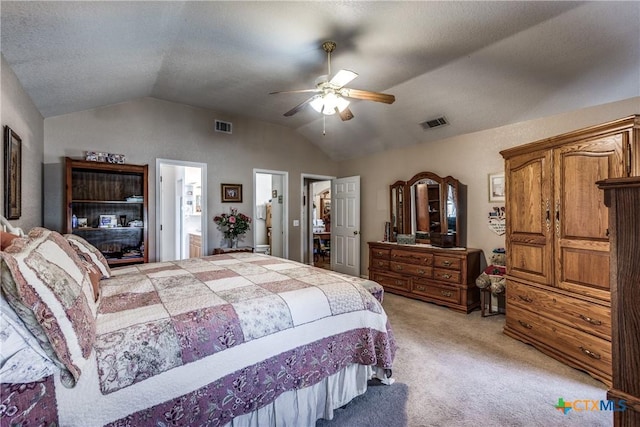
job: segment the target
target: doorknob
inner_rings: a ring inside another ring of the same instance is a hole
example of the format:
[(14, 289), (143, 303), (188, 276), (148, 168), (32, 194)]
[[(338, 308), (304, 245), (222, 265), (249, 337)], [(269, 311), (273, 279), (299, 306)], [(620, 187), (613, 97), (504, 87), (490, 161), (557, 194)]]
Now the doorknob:
[(359, 232), (357, 230), (353, 232), (354, 235), (358, 235)]

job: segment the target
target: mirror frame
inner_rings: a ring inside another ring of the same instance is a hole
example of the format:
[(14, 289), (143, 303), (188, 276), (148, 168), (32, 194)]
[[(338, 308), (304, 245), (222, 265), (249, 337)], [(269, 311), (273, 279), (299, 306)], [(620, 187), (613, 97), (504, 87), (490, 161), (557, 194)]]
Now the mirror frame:
[[(447, 210), (448, 186), (453, 187), (453, 192), (456, 208), (456, 219), (455, 223), (456, 229), (454, 243), (456, 247), (464, 247), (466, 243), (466, 233), (464, 229), (465, 213), (464, 209), (466, 205), (464, 198), (466, 195), (464, 191), (464, 186), (455, 178), (451, 176), (442, 177), (432, 172), (424, 171), (416, 174), (407, 181), (397, 181), (390, 186), (390, 216), (391, 224), (393, 224), (394, 208), (398, 209), (397, 199), (394, 206), (394, 189), (402, 188), (403, 196), (403, 203), (402, 222), (401, 227), (398, 227), (398, 233), (409, 234), (414, 234), (412, 228), (411, 220), (414, 207), (414, 202), (411, 196), (411, 187), (422, 180), (431, 180), (438, 183), (440, 187), (440, 211), (441, 227), (445, 227), (440, 234), (448, 234), (448, 229)], [(416, 242), (423, 243), (430, 243), (430, 238), (416, 238)], [(390, 241), (396, 241), (395, 236), (391, 229), (390, 237)]]

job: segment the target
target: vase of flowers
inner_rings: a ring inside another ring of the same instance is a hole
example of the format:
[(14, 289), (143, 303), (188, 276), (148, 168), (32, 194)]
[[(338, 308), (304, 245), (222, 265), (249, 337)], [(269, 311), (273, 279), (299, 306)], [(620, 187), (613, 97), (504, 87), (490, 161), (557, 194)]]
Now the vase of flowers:
[(231, 248), (237, 247), (238, 239), (243, 237), (246, 232), (250, 229), (251, 218), (244, 214), (238, 212), (236, 208), (231, 208), (229, 213), (225, 213), (216, 216), (212, 219), (218, 226), (218, 227), (223, 233), (225, 238), (228, 242), (228, 246)]

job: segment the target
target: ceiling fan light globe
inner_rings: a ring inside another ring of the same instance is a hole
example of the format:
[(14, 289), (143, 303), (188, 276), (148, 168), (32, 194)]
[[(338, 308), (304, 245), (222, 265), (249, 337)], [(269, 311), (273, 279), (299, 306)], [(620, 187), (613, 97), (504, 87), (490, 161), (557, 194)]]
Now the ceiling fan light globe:
[(350, 103), (351, 102), (346, 99), (338, 95), (336, 103), (336, 108), (337, 108), (339, 112), (343, 112), (349, 105)]
[(313, 109), (319, 113), (322, 113), (324, 107), (324, 103), (323, 98), (322, 96), (316, 95), (313, 100), (309, 103)]

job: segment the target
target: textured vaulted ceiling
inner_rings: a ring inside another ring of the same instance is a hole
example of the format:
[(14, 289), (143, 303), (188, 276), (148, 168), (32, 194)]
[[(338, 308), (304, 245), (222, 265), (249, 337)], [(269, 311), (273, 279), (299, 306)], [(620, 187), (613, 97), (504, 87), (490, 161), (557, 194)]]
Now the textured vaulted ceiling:
[[(179, 1), (21, 2), (1, 1), (1, 52), (44, 118), (145, 97), (153, 97), (267, 121), (295, 129), (336, 160), (352, 158), (386, 149), (424, 142), (628, 98), (640, 95), (640, 2), (212, 2)], [(319, 75), (326, 74), (326, 55), (319, 46), (327, 39), (338, 42), (332, 58), (332, 71), (346, 67), (360, 74), (348, 87), (395, 94), (396, 102), (391, 105), (355, 100), (350, 107), (356, 118), (344, 123), (336, 116), (326, 117), (326, 136), (322, 136), (323, 118), (308, 107), (289, 119), (282, 114), (307, 98), (308, 94), (268, 94), (273, 91), (311, 88)], [(443, 115), (451, 124), (425, 132), (418, 123)]]

